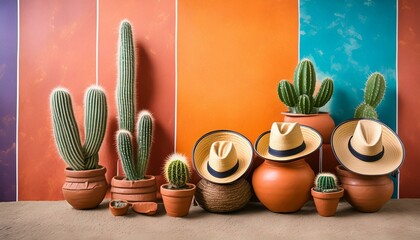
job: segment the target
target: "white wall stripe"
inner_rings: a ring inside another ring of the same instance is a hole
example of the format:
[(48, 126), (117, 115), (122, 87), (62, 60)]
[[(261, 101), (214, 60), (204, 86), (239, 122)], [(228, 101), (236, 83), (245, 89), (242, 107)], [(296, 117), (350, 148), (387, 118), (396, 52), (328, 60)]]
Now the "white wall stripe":
[[(396, 132), (398, 135), (398, 54), (399, 56), (398, 51), (398, 0), (396, 0), (396, 47), (396, 72), (395, 70), (396, 78)], [(400, 187), (400, 173), (401, 175), (400, 171), (397, 175), (397, 184), (398, 182), (397, 189), (396, 198), (399, 199)]]
[(96, 80), (96, 85), (99, 85), (98, 70), (98, 50), (99, 26), (99, 0), (97, 0), (96, 3), (96, 50), (95, 48), (96, 54), (96, 58), (95, 62), (96, 61), (95, 65), (96, 69), (95, 68), (96, 72), (95, 74)]
[(178, 93), (177, 95), (178, 85), (178, 70), (177, 57), (178, 53), (177, 49), (178, 41), (178, 0), (175, 0), (175, 39), (174, 43), (175, 45), (174, 49), (175, 55), (174, 53), (175, 61), (175, 99), (174, 108), (175, 106), (174, 113), (174, 152), (176, 152), (177, 148), (177, 108), (178, 102), (177, 104), (177, 99)]
[(20, 2), (21, 1), (17, 0), (17, 80), (17, 85), (16, 90), (17, 92), (16, 97), (17, 95), (16, 104), (16, 143), (15, 147), (16, 153), (16, 202), (18, 201), (19, 193), (19, 183), (18, 179), (19, 173), (19, 156), (18, 152), (19, 146), (18, 142), (19, 124), (19, 89), (20, 73), (19, 75), (20, 67), (19, 61), (20, 57)]

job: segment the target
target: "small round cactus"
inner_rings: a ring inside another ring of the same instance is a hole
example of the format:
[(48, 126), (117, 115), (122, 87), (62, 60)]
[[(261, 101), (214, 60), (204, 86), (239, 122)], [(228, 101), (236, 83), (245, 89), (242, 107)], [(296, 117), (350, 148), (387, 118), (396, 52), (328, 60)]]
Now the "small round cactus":
[(186, 188), (187, 184), (188, 183), (190, 179), (191, 171), (186, 158), (185, 156), (181, 154), (176, 153), (171, 155), (166, 159), (164, 170), (164, 175), (169, 185), (168, 187), (173, 189), (177, 189)]
[(314, 190), (320, 192), (334, 192), (338, 191), (338, 188), (337, 179), (335, 175), (331, 173), (320, 173), (316, 176), (315, 181), (315, 185)]

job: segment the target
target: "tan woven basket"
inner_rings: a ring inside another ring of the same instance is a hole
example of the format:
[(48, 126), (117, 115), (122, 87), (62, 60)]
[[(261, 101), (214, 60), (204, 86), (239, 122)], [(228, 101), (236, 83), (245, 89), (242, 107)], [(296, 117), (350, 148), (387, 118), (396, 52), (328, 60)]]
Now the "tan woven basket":
[(223, 213), (237, 211), (243, 208), (249, 201), (252, 195), (251, 188), (250, 184), (244, 179), (240, 179), (230, 184), (215, 184), (203, 179), (197, 183), (197, 189), (195, 194), (195, 198), (199, 206), (208, 211), (218, 213)]

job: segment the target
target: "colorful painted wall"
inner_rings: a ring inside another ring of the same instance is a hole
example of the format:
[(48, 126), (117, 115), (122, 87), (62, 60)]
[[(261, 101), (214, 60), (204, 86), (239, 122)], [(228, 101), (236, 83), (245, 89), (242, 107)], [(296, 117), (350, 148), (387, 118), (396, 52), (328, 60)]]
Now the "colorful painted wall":
[(190, 156), (195, 141), (206, 132), (217, 129), (229, 129), (241, 132), (254, 142), (260, 133), (269, 129), (272, 122), (283, 120), (280, 112), (287, 109), (277, 98), (276, 85), (280, 79), (291, 79), (295, 65), (300, 58), (308, 57), (315, 62), (319, 79), (330, 75), (334, 80), (336, 88), (332, 101), (323, 110), (330, 111), (336, 123), (352, 117), (354, 108), (362, 101), (364, 83), (369, 73), (379, 71), (385, 75), (388, 86), (385, 100), (378, 109), (380, 118), (399, 133), (406, 147), (406, 160), (395, 182), (401, 197), (420, 197), (420, 191), (415, 184), (420, 178), (419, 153), (416, 149), (416, 137), (420, 132), (420, 112), (416, 108), (416, 92), (420, 89), (415, 64), (420, 60), (419, 17), (420, 3), (414, 0), (358, 1), (297, 0), (293, 1), (227, 1), (219, 0), (207, 1), (169, 0), (165, 1), (67, 0), (0, 0), (0, 181), (0, 201), (29, 200), (62, 200), (61, 186), (64, 179), (63, 170), (66, 164), (59, 158), (52, 136), (49, 108), (49, 94), (54, 87), (63, 86), (71, 90), (79, 129), (83, 133), (83, 95), (86, 87), (97, 83), (107, 90), (109, 108), (108, 129), (100, 154), (100, 164), (107, 166), (107, 180), (118, 173), (115, 145), (116, 119), (115, 92), (117, 71), (116, 58), (119, 21), (126, 18), (132, 22), (137, 53), (138, 108), (151, 110), (157, 122), (149, 174), (160, 175), (163, 159), (175, 149)]

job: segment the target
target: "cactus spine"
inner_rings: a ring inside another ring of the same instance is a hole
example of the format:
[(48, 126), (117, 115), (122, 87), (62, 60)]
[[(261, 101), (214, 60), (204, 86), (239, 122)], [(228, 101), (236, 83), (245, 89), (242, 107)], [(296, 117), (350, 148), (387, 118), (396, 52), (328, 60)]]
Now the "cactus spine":
[(299, 113), (303, 114), (318, 113), (318, 109), (326, 104), (331, 98), (334, 90), (332, 78), (327, 78), (323, 80), (319, 90), (315, 97), (313, 95), (316, 83), (316, 75), (314, 67), (312, 63), (309, 59), (303, 59), (297, 66), (294, 73), (293, 85), (286, 80), (281, 80), (278, 85), (277, 89), (280, 100), (287, 106), (292, 113)]
[(320, 192), (334, 192), (338, 191), (338, 188), (337, 179), (335, 175), (331, 173), (320, 173), (316, 176), (315, 181), (315, 185), (314, 190)]
[(385, 79), (383, 75), (377, 72), (375, 72), (369, 76), (368, 80), (367, 80), (364, 92), (364, 102), (362, 103), (356, 108), (354, 116), (356, 118), (369, 118), (378, 119), (378, 115), (376, 111), (376, 107), (380, 104), (385, 94), (386, 87), (386, 83)]
[(185, 188), (190, 179), (190, 176), (191, 172), (185, 156), (177, 153), (175, 153), (168, 157), (165, 163), (164, 171), (164, 175), (169, 185), (169, 188), (179, 189), (181, 188)]
[[(117, 102), (119, 130), (117, 133), (117, 147), (118, 153), (123, 165), (123, 169), (128, 180), (138, 180), (144, 178), (146, 171), (151, 149), (153, 132), (153, 118), (150, 112), (144, 110), (139, 113), (137, 122), (135, 127), (135, 76), (135, 57), (132, 30), (130, 22), (124, 19), (120, 26), (119, 44), (118, 49), (118, 70), (117, 93)], [(136, 128), (136, 133), (137, 147), (134, 146), (134, 134)], [(137, 149), (136, 153), (133, 149)]]
[(98, 152), (103, 141), (106, 129), (107, 115), (107, 109), (106, 96), (104, 92), (100, 87), (92, 86), (86, 90), (84, 102), (85, 106), (85, 142), (82, 147), (78, 127), (74, 115), (72, 104), (71, 96), (68, 90), (61, 88), (54, 89), (51, 95), (51, 109), (53, 124), (53, 131), (57, 147), (61, 156), (68, 166), (74, 170), (82, 170), (98, 168), (98, 160), (99, 162)]

